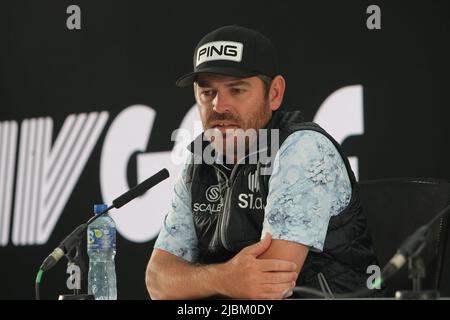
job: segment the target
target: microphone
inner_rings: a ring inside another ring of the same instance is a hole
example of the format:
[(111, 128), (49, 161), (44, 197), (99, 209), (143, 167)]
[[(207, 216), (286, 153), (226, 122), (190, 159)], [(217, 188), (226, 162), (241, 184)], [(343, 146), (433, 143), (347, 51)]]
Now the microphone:
[(76, 246), (83, 237), (88, 225), (98, 218), (106, 213), (113, 208), (120, 208), (137, 197), (143, 194), (148, 190), (169, 177), (169, 173), (167, 169), (164, 168), (138, 185), (113, 200), (113, 204), (102, 212), (89, 219), (86, 223), (80, 225), (71, 232), (53, 251), (43, 262), (39, 269), (44, 272), (50, 269), (66, 254), (76, 247)]
[(169, 173), (167, 169), (162, 169), (157, 173), (152, 176), (117, 198), (113, 202), (113, 208), (119, 208), (126, 204), (130, 201), (139, 196), (143, 194), (148, 190), (161, 182), (169, 177)]
[(385, 280), (388, 279), (400, 270), (410, 257), (414, 257), (418, 255), (424, 248), (426, 246), (429, 235), (430, 228), (434, 223), (448, 212), (450, 211), (450, 204), (443, 209), (430, 221), (426, 224), (420, 227), (411, 235), (405, 240), (394, 255), (385, 266), (382, 271), (381, 279)]
[(424, 225), (419, 227), (416, 231), (405, 240), (394, 255), (385, 266), (382, 271), (382, 279), (386, 280), (399, 271), (407, 261), (408, 257), (414, 256), (422, 250), (426, 244), (427, 239), (429, 234), (429, 225)]

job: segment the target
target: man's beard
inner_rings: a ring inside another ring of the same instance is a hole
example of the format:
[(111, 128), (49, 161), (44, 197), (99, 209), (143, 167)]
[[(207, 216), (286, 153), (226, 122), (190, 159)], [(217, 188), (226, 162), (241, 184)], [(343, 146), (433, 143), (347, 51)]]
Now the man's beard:
[(239, 129), (228, 129), (224, 132), (209, 126), (205, 133), (206, 138), (208, 139), (215, 150), (223, 160), (225, 162), (229, 164), (234, 164), (247, 155), (257, 150), (258, 131), (266, 126), (271, 115), (268, 101), (264, 100), (259, 112), (252, 114), (248, 117), (249, 121), (243, 125), (242, 121), (238, 117), (229, 113), (225, 113), (221, 114), (217, 113), (212, 113), (207, 122), (209, 125), (217, 121), (228, 121), (239, 125)]

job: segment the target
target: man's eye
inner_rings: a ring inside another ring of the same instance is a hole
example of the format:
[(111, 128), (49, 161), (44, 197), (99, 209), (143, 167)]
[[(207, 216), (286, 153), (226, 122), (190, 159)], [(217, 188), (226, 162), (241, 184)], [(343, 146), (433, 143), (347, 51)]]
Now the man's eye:
[(211, 97), (213, 95), (213, 91), (211, 90), (203, 90), (205, 91), (201, 91), (201, 95), (205, 97)]
[(245, 92), (245, 89), (237, 88), (231, 88), (232, 95), (233, 94), (241, 94)]

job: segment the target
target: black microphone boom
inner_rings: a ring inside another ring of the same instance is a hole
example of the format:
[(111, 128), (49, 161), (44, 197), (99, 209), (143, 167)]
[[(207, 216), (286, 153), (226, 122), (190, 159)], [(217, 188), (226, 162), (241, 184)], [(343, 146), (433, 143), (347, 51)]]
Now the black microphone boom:
[(152, 176), (117, 198), (113, 202), (113, 208), (119, 208), (126, 204), (130, 201), (139, 196), (145, 193), (146, 191), (169, 177), (169, 173), (167, 169), (162, 169), (157, 173)]
[(113, 201), (113, 205), (109, 207), (99, 214), (96, 215), (83, 224), (79, 226), (70, 233), (44, 261), (40, 267), (40, 269), (44, 272), (50, 269), (66, 254), (72, 251), (82, 239), (89, 224), (113, 208), (119, 208), (141, 195), (151, 188), (169, 177), (169, 173), (167, 169), (162, 169), (157, 173), (120, 196)]

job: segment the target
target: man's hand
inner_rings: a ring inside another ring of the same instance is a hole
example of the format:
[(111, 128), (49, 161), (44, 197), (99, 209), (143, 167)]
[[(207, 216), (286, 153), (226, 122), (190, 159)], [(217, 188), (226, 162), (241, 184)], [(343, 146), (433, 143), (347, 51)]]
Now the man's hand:
[(295, 263), (290, 261), (275, 259), (258, 259), (270, 246), (272, 239), (271, 234), (266, 234), (264, 238), (259, 242), (243, 249), (229, 261), (223, 264), (223, 275), (221, 275), (221, 283), (223, 294), (229, 297), (235, 298), (254, 299), (281, 299), (287, 297), (286, 293), (295, 286), (295, 282), (298, 275), (296, 271), (297, 267)]
[[(260, 242), (243, 249), (229, 261), (223, 263), (204, 265), (196, 265), (161, 249), (154, 248), (147, 268), (146, 277), (147, 288), (152, 299), (200, 299), (215, 296), (225, 296), (230, 298), (253, 299), (279, 299), (288, 297), (292, 287), (294, 287), (297, 276), (307, 252), (307, 248), (303, 249), (300, 245), (281, 240), (272, 240), (271, 234), (267, 234)], [(294, 260), (291, 255), (295, 256)]]

